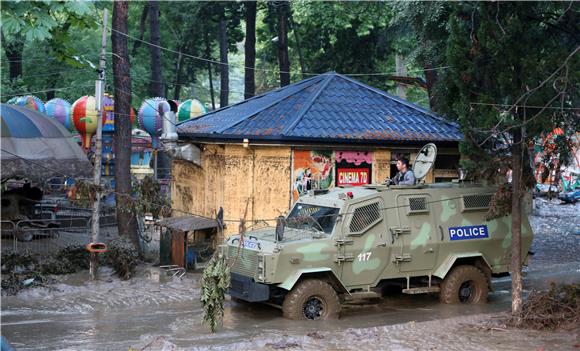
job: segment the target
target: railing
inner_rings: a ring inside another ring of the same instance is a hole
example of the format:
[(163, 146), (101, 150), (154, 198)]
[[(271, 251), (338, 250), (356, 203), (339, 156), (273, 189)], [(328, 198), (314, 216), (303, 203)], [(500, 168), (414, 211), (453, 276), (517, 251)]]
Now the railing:
[[(91, 221), (90, 217), (65, 217), (67, 218), (22, 220), (16, 221), (1, 221), (1, 249), (3, 253), (9, 250), (20, 253), (25, 252), (43, 256), (51, 254), (61, 249), (70, 245), (85, 245), (89, 243), (91, 239)], [(109, 239), (117, 234), (106, 231), (101, 231), (100, 236)], [(107, 227), (114, 230), (110, 223), (104, 222), (102, 227)]]

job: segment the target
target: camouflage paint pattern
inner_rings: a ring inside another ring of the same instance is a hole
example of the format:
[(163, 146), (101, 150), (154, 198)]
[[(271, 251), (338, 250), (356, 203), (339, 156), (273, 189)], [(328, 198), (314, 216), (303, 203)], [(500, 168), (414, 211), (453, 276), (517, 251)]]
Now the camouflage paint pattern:
[[(245, 239), (252, 235), (254, 243), (250, 242), (245, 246), (240, 244), (239, 236), (230, 237), (222, 249), (228, 256), (233, 272), (252, 277), (255, 281), (281, 287), (289, 290), (299, 279), (301, 275), (316, 272), (330, 274), (344, 286), (347, 291), (366, 290), (376, 286), (383, 280), (410, 277), (432, 276), (443, 279), (458, 258), (469, 257), (482, 257), (494, 274), (508, 272), (511, 258), (511, 215), (486, 222), (487, 208), (465, 208), (463, 196), (495, 193), (495, 188), (476, 185), (448, 183), (407, 187), (388, 187), (380, 185), (343, 189), (339, 188), (322, 195), (308, 195), (300, 198), (299, 203), (303, 203), (340, 208), (340, 214), (331, 234), (325, 235), (319, 232), (286, 229), (285, 238), (279, 242), (274, 241), (274, 228), (267, 228), (260, 231), (246, 233)], [(379, 202), (379, 219), (367, 225), (362, 232), (350, 233), (350, 225), (357, 208)], [(483, 226), (487, 226), (488, 237), (463, 240), (450, 240), (449, 227)], [(522, 217), (522, 258), (524, 263), (532, 241), (533, 233), (525, 213)], [(426, 198), (426, 210), (412, 213), (408, 198)], [(351, 199), (342, 195), (348, 191), (354, 193)], [(263, 271), (259, 273), (260, 264)]]

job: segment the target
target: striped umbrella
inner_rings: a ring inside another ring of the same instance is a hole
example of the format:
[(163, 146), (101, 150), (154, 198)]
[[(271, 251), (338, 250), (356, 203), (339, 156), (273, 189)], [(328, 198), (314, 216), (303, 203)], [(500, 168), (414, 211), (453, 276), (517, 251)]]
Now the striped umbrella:
[(66, 175), (72, 177), (89, 176), (92, 171), (92, 167), (83, 151), (75, 142), (69, 131), (56, 120), (48, 118), (43, 114), (21, 106), (0, 104), (1, 134), (1, 157), (2, 179), (17, 177), (24, 177), (38, 181), (56, 176)]
[[(27, 96), (23, 96), (19, 97), (13, 102), (12, 103), (16, 105), (23, 106), (27, 107), (33, 110), (38, 111), (42, 113), (46, 112), (45, 106), (41, 99), (35, 96), (31, 95)], [(9, 101), (13, 101), (12, 99)]]
[[(75, 101), (72, 106), (72, 116), (74, 125), (76, 129), (82, 137), (82, 147), (89, 150), (90, 147), (92, 135), (97, 131), (97, 117), (96, 102), (94, 96), (83, 96)], [(106, 121), (106, 112), (103, 108), (103, 113), (102, 124), (104, 125)]]
[(71, 104), (67, 101), (63, 99), (59, 98), (55, 98), (46, 102), (46, 114), (51, 118), (53, 118), (60, 122), (68, 131), (73, 132), (75, 131), (74, 125), (72, 119), (71, 112), (72, 108)]
[(182, 122), (199, 116), (203, 114), (207, 113), (207, 109), (199, 100), (195, 99), (189, 99), (180, 104), (178, 109), (177, 118), (178, 122)]

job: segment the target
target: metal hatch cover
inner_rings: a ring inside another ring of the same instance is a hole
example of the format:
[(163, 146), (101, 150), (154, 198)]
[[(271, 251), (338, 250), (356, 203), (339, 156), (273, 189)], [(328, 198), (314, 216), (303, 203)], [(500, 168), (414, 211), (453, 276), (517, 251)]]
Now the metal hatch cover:
[(422, 147), (415, 159), (413, 165), (413, 171), (416, 178), (417, 183), (421, 183), (434, 165), (435, 160), (437, 155), (437, 148), (435, 144), (429, 143)]

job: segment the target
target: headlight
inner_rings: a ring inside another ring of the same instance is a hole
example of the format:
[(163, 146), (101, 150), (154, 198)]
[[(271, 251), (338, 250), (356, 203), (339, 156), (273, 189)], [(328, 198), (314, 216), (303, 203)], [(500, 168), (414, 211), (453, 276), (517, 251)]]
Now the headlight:
[(258, 279), (260, 281), (264, 281), (264, 275), (265, 269), (264, 256), (262, 255), (258, 255), (257, 257), (258, 263), (257, 267)]

